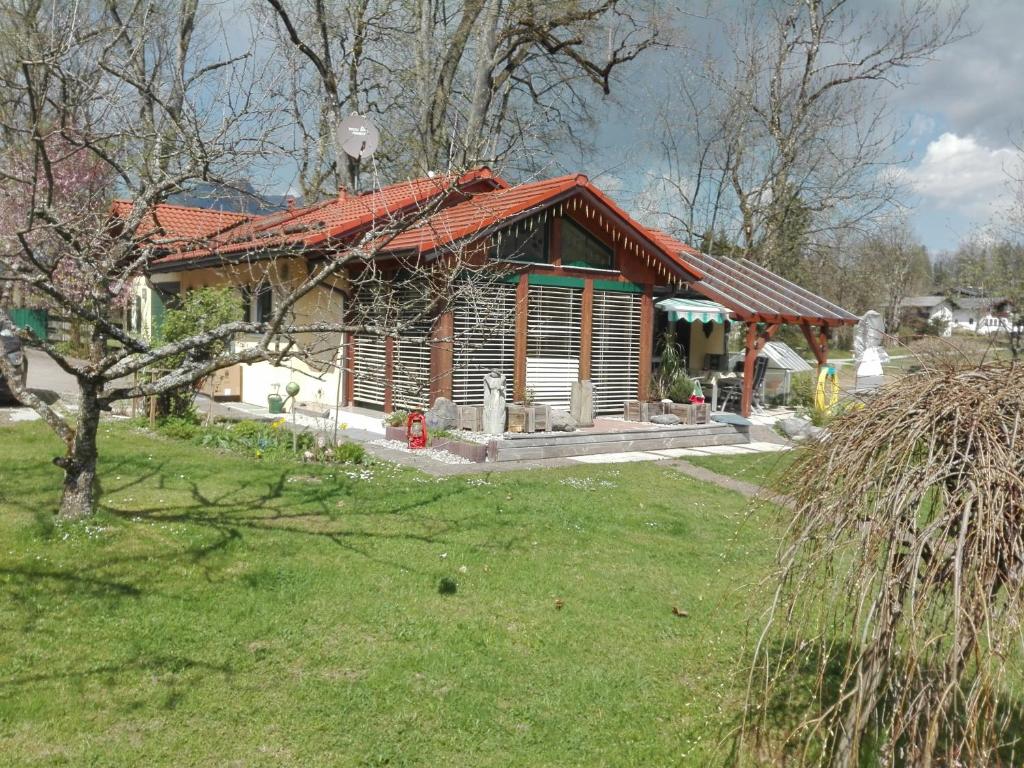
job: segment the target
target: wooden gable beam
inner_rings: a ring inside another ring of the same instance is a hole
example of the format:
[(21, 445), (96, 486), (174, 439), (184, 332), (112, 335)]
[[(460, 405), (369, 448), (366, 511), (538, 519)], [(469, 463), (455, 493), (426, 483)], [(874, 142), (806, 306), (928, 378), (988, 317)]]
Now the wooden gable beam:
[(801, 323), (800, 327), (814, 355), (819, 367), (827, 363), (829, 350), (828, 345), (830, 334), (829, 326), (822, 324), (819, 328), (819, 332), (816, 338), (810, 323)]

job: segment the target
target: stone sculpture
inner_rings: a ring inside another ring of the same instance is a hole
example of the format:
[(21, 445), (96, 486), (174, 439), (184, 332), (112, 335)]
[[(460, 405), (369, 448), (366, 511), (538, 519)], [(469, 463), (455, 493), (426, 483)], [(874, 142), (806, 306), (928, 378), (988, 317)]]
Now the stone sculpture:
[(505, 375), (496, 371), (492, 370), (483, 377), (484, 391), (483, 420), (483, 431), (488, 434), (501, 435), (505, 431), (506, 413), (506, 400)]

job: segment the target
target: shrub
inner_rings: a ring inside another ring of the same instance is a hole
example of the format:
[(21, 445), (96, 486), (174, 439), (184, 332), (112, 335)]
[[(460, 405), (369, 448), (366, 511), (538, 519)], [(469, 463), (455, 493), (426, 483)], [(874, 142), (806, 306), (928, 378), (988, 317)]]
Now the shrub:
[(790, 397), (789, 401), (792, 406), (809, 408), (813, 406), (816, 386), (816, 382), (815, 375), (811, 372), (805, 372), (796, 374), (791, 377), (790, 388)]
[[(159, 422), (158, 427), (160, 432), (170, 437), (189, 441), (202, 446), (243, 454), (260, 459), (283, 459), (294, 460), (307, 451), (314, 450), (316, 446), (316, 438), (313, 433), (305, 432), (294, 434), (286, 428), (286, 423), (283, 418), (272, 422), (260, 421), (217, 422), (207, 426), (201, 426), (195, 418), (179, 417), (166, 417)], [(333, 447), (333, 461), (337, 463), (360, 464), (366, 461), (367, 455), (363, 446), (357, 443), (347, 442)], [(293, 451), (293, 437), (297, 447)]]
[(158, 431), (170, 437), (186, 440), (191, 440), (199, 434), (200, 430), (198, 419), (194, 411), (190, 409), (180, 416), (166, 416), (157, 423)]
[(676, 403), (687, 403), (694, 390), (694, 382), (690, 377), (680, 372), (671, 383), (667, 390), (666, 396)]
[(362, 445), (352, 442), (341, 443), (334, 447), (334, 460), (339, 463), (356, 464), (360, 464), (364, 462), (366, 458), (366, 452)]
[[(167, 310), (160, 331), (160, 341), (167, 342), (181, 340), (228, 323), (242, 319), (243, 313), (241, 298), (234, 288), (229, 286), (200, 288), (187, 292), (180, 308)], [(170, 416), (181, 416), (191, 409), (195, 395), (193, 383), (163, 394), (159, 400), (160, 412)], [(190, 357), (200, 361), (214, 357), (225, 350), (227, 342), (217, 341), (190, 353)], [(182, 363), (184, 355), (171, 356), (160, 364), (161, 368), (175, 368)]]
[(409, 411), (399, 410), (395, 410), (384, 417), (384, 421), (388, 426), (397, 427), (405, 427), (409, 415)]
[(929, 319), (923, 326), (923, 333), (927, 335), (940, 337), (945, 335), (948, 325), (946, 319), (940, 316), (936, 316)]

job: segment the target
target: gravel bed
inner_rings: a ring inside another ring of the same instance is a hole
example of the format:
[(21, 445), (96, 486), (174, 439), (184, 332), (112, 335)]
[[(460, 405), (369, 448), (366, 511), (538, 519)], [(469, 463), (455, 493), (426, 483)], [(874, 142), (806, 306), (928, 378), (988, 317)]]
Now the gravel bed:
[(446, 451), (432, 448), (414, 449), (409, 448), (405, 443), (398, 441), (382, 439), (378, 439), (369, 442), (368, 444), (402, 452), (414, 455), (423, 456), (447, 464), (470, 464), (474, 462)]

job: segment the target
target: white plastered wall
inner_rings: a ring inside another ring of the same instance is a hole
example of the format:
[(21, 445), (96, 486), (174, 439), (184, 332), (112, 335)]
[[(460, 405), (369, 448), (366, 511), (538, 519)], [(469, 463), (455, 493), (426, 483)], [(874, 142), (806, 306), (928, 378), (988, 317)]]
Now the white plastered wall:
[[(340, 359), (342, 337), (340, 333), (326, 334), (300, 334), (296, 340), (302, 348), (301, 353), (283, 359), (278, 366), (266, 361), (242, 365), (242, 402), (266, 407), (268, 396), (276, 393), (284, 397), (286, 384), (296, 382), (299, 386), (298, 402), (318, 403), (334, 408), (339, 389), (341, 372)], [(308, 275), (306, 263), (300, 259), (282, 259), (272, 263), (249, 265), (227, 269), (200, 269), (183, 272), (181, 286), (183, 292), (196, 288), (221, 285), (254, 286), (266, 277), (274, 287), (275, 301), (284, 293), (300, 284)], [(326, 287), (319, 287), (299, 299), (293, 308), (295, 325), (329, 321), (341, 319), (344, 307), (342, 293)], [(235, 340), (237, 350), (256, 345), (257, 337), (243, 337)]]
[(693, 375), (698, 375), (703, 371), (705, 355), (727, 355), (725, 331), (723, 323), (713, 323), (713, 328), (710, 336), (704, 336), (703, 323), (694, 321), (691, 325), (690, 342), (690, 358), (687, 362), (689, 372)]

